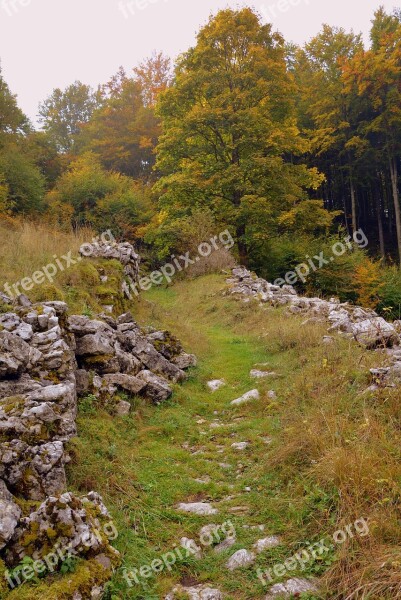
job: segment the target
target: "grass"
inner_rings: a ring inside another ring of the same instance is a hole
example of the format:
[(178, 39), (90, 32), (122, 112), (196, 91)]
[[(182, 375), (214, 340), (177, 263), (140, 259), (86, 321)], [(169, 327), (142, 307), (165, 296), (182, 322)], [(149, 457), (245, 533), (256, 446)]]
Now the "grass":
[[(310, 544), (348, 527), (361, 517), (368, 519), (370, 533), (368, 537), (352, 536), (322, 557), (283, 576), (318, 576), (322, 582), (322, 594), (305, 598), (327, 598), (388, 600), (401, 597), (400, 507), (401, 457), (399, 390), (385, 389), (373, 395), (362, 394), (369, 382), (369, 367), (381, 365), (382, 354), (362, 350), (353, 343), (339, 337), (333, 345), (321, 345), (327, 326), (314, 323), (304, 326), (300, 317), (288, 317), (283, 310), (263, 309), (252, 303), (245, 304), (223, 295), (224, 277), (212, 275), (177, 283), (171, 288), (154, 288), (132, 307), (113, 297), (118, 312), (130, 307), (141, 324), (169, 328), (200, 361), (184, 385), (176, 387), (172, 399), (158, 408), (134, 398), (132, 415), (122, 418), (113, 417), (92, 398), (81, 399), (78, 422), (79, 436), (70, 443), (73, 461), (69, 467), (69, 489), (82, 494), (94, 489), (102, 494), (120, 532), (116, 543), (124, 562), (107, 589), (104, 600), (126, 599), (151, 600), (162, 598), (177, 582), (208, 583), (223, 590), (227, 600), (251, 600), (264, 597), (266, 590), (256, 576), (256, 568), (264, 570), (282, 562)], [(54, 256), (77, 250), (87, 234), (69, 235), (26, 224), (13, 232), (4, 231), (0, 259), (3, 281), (16, 281), (47, 264)], [(49, 293), (67, 301), (73, 312), (94, 315), (114, 294), (122, 272), (116, 261), (84, 261), (56, 278), (52, 289), (39, 287), (29, 294), (36, 301), (49, 299)], [(204, 547), (201, 560), (183, 557), (171, 568), (128, 587), (123, 569), (133, 570), (177, 549), (183, 536), (199, 540), (199, 528), (210, 522), (221, 524), (229, 519), (237, 529), (237, 543), (220, 556)], [(279, 534), (283, 544), (260, 555), (254, 566), (231, 573), (223, 566), (235, 549), (249, 548), (260, 537)], [(208, 500), (220, 510), (217, 516), (201, 518), (176, 512), (176, 502)], [(261, 400), (232, 409), (230, 401), (256, 386), (261, 392)], [(49, 594), (32, 585), (13, 592), (12, 598), (53, 598), (49, 581)], [(255, 364), (265, 364), (279, 377), (255, 382), (248, 377)], [(227, 385), (211, 395), (206, 386), (207, 380), (223, 378)], [(233, 450), (232, 442), (249, 441), (249, 446), (243, 453)], [(107, 272), (107, 290), (98, 280)], [(274, 388), (278, 400), (272, 400), (267, 393)], [(263, 533), (249, 526), (266, 525)], [(218, 418), (222, 427), (209, 427)], [(209, 477), (205, 485), (194, 480)]]
[[(81, 229), (74, 232), (68, 232), (52, 229), (46, 224), (26, 222), (11, 222), (8, 227), (0, 223), (0, 234), (2, 241), (0, 252), (0, 291), (8, 294), (3, 285), (10, 284), (13, 295), (18, 295), (12, 285), (18, 284), (25, 278), (32, 279), (32, 275), (50, 264), (57, 265), (57, 259), (64, 269), (58, 268), (54, 277), (46, 277), (44, 283), (35, 285), (27, 292), (19, 284), (18, 291), (24, 293), (34, 302), (61, 300), (67, 302), (72, 314), (95, 314), (103, 311), (103, 305), (113, 305), (122, 313), (126, 305), (120, 292), (123, 274), (122, 267), (118, 261), (86, 259), (78, 261), (79, 249), (82, 244), (91, 242), (95, 237), (95, 233), (89, 229)], [(67, 269), (68, 262), (64, 257), (70, 253), (74, 261)], [(102, 284), (100, 276), (108, 276), (107, 284)]]
[[(136, 307), (139, 322), (169, 328), (182, 339), (186, 349), (199, 355), (199, 365), (185, 385), (176, 388), (172, 401), (156, 408), (140, 402), (130, 417), (114, 419), (104, 412), (79, 417), (79, 437), (75, 443), (76, 458), (71, 468), (71, 482), (79, 493), (95, 488), (101, 492), (115, 519), (120, 533), (117, 543), (124, 565), (115, 575), (108, 592), (109, 598), (160, 599), (176, 582), (210, 583), (224, 591), (228, 600), (262, 598), (267, 591), (256, 577), (256, 568), (266, 569), (282, 562), (301, 549), (363, 518), (369, 519), (370, 536), (354, 536), (322, 558), (286, 575), (322, 576), (322, 595), (308, 598), (400, 598), (397, 568), (400, 538), (398, 504), (400, 474), (400, 438), (396, 394), (386, 389), (376, 397), (360, 395), (369, 383), (368, 369), (381, 363), (381, 355), (362, 350), (347, 340), (339, 339), (332, 346), (321, 346), (326, 327), (318, 324), (302, 325), (302, 320), (276, 310), (263, 310), (252, 304), (243, 304), (222, 295), (224, 280), (218, 276), (209, 276), (189, 282), (181, 282), (168, 289), (154, 288)], [(190, 558), (179, 561), (171, 568), (129, 587), (123, 577), (124, 569), (131, 570), (147, 564), (176, 548), (183, 536), (199, 540), (200, 527), (210, 522), (221, 523), (230, 518), (237, 531), (237, 543), (220, 556), (205, 548), (201, 560)], [(257, 538), (277, 534), (283, 537), (283, 545), (260, 555), (252, 568), (236, 570), (233, 576), (223, 565), (235, 549), (250, 548)], [(280, 377), (256, 382), (263, 396), (260, 401), (233, 409), (229, 401), (256, 386), (248, 371), (257, 363), (267, 363)], [(178, 501), (209, 501), (220, 510), (216, 517), (198, 517), (179, 513), (173, 508)], [(210, 378), (223, 378), (228, 385), (212, 395), (204, 385)], [(230, 448), (234, 441), (250, 441), (250, 447), (241, 453)], [(210, 429), (210, 423), (218, 417), (224, 427)], [(274, 388), (278, 399), (271, 401), (266, 392)], [(264, 523), (264, 533), (247, 528)], [(210, 484), (197, 483), (194, 479), (210, 477)], [(372, 582), (377, 585), (373, 595), (369, 595)], [(267, 436), (273, 439), (271, 446), (264, 443)], [(236, 507), (247, 507), (242, 511), (231, 511)]]

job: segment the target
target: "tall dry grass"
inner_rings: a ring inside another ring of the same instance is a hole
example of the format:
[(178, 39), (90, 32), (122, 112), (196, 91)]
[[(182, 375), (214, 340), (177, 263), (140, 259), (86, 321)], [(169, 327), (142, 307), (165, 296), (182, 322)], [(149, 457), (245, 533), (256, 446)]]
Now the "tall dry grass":
[(95, 234), (89, 229), (67, 232), (52, 228), (47, 224), (26, 221), (20, 223), (0, 224), (0, 235), (1, 239), (0, 254), (0, 291), (3, 291), (4, 283), (15, 284), (25, 277), (30, 277), (34, 272), (55, 261), (55, 256), (60, 257), (67, 254), (71, 251), (73, 256), (77, 256), (79, 248), (83, 243), (92, 241)]

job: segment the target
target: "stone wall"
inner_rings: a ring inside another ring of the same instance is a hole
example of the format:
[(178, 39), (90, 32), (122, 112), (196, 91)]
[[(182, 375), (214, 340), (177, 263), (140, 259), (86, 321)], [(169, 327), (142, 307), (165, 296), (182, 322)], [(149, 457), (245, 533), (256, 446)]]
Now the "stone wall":
[[(102, 519), (111, 519), (100, 497), (94, 491), (83, 497), (77, 497), (67, 491), (65, 466), (70, 460), (65, 446), (76, 433), (77, 397), (92, 394), (101, 400), (117, 418), (130, 412), (132, 404), (115, 398), (116, 392), (123, 391), (132, 396), (139, 395), (155, 404), (165, 401), (172, 394), (172, 385), (183, 381), (186, 377), (185, 369), (196, 364), (195, 356), (185, 353), (179, 341), (168, 332), (140, 328), (129, 312), (116, 318), (104, 314), (95, 319), (80, 315), (69, 315), (67, 305), (62, 302), (45, 302), (32, 305), (24, 295), (14, 303), (3, 295), (1, 303), (9, 305), (9, 311), (0, 314), (0, 557), (10, 569), (28, 555), (37, 561), (48, 547), (72, 545), (80, 557), (101, 557), (106, 570), (116, 562), (116, 553), (106, 537), (97, 535)], [(96, 256), (118, 258), (127, 265), (127, 273), (136, 276), (140, 258), (133, 256), (130, 244), (100, 248), (96, 244)]]

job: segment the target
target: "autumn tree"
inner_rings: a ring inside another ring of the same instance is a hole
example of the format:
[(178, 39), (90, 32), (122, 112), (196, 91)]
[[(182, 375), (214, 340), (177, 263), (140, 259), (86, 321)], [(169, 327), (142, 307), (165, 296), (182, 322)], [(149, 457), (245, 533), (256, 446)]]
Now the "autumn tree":
[(159, 52), (154, 54), (133, 69), (135, 77), (134, 77), (141, 87), (143, 99), (146, 106), (154, 107), (160, 94), (166, 90), (170, 83), (172, 77), (171, 68), (171, 62), (170, 58), (163, 55), (163, 53)]
[(147, 179), (151, 174), (155, 160), (154, 151), (160, 132), (159, 122), (152, 107), (145, 104), (140, 83), (133, 78), (127, 76), (121, 69), (105, 88), (107, 95), (101, 107), (95, 111), (90, 121), (82, 131), (82, 145), (85, 151), (92, 151), (99, 157), (104, 167), (138, 179)]
[(101, 95), (99, 91), (95, 92), (91, 87), (80, 82), (76, 81), (64, 90), (57, 88), (52, 93), (39, 107), (39, 121), (42, 125), (44, 130), (49, 134), (57, 145), (60, 152), (69, 152), (74, 151), (83, 125), (89, 121), (95, 109), (101, 103)]
[[(308, 132), (311, 142), (311, 152), (315, 163), (325, 174), (329, 185), (333, 184), (333, 173), (329, 170), (335, 164), (334, 177), (345, 177), (348, 183), (353, 231), (358, 230), (357, 215), (357, 199), (356, 184), (358, 161), (363, 153), (365, 143), (358, 136), (357, 128), (362, 108), (357, 92), (352, 88), (347, 89), (342, 77), (344, 64), (363, 50), (362, 37), (352, 32), (348, 33), (343, 29), (324, 25), (321, 32), (296, 53), (295, 70), (300, 100), (298, 104), (299, 121), (303, 129)], [(343, 207), (346, 215), (348, 211), (346, 202)]]
[(236, 235), (240, 258), (243, 263), (247, 262), (250, 248), (256, 240), (267, 239), (270, 233), (278, 228), (278, 218), (298, 206), (302, 212), (302, 204), (307, 198), (306, 188), (316, 188), (323, 180), (315, 170), (309, 170), (295, 158), (307, 149), (296, 125), (294, 106), (294, 83), (286, 67), (284, 42), (280, 35), (272, 32), (271, 25), (262, 25), (258, 16), (249, 8), (236, 11), (229, 9), (221, 11), (198, 33), (197, 44), (181, 57), (176, 68), (173, 84), (161, 97), (159, 107), (164, 132), (157, 150), (157, 168), (163, 175), (157, 187), (161, 197), (160, 205), (166, 215), (175, 218), (189, 214), (194, 206), (205, 206), (211, 209), (217, 221), (231, 226)]
[(396, 228), (399, 259), (401, 264), (401, 216), (399, 190), (399, 164), (401, 149), (401, 29), (400, 16), (397, 12), (390, 16), (381, 9), (376, 12), (372, 28), (372, 47), (368, 50), (360, 53), (344, 67), (344, 79), (349, 87), (356, 85), (360, 96), (368, 102), (371, 111), (369, 117), (363, 124), (364, 133), (376, 148), (376, 157), (379, 162), (385, 155), (390, 179)]

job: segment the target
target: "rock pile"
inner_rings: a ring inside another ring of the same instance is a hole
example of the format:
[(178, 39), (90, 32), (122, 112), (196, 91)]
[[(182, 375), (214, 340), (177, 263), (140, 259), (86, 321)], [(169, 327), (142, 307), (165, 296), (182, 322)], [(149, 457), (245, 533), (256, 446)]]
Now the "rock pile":
[[(135, 283), (139, 280), (140, 257), (135, 250), (135, 249), (129, 242), (118, 243), (114, 241), (100, 241), (100, 240), (90, 244), (83, 244), (80, 249), (81, 256), (95, 258), (114, 259), (118, 260), (124, 267), (124, 274), (131, 284)], [(123, 292), (125, 287), (123, 284)]]
[[(329, 322), (329, 332), (336, 332), (352, 339), (368, 349), (387, 348), (387, 352), (392, 358), (393, 364), (382, 376), (382, 380), (386, 380), (390, 383), (393, 379), (401, 380), (401, 351), (400, 342), (401, 322), (390, 323), (378, 315), (374, 310), (352, 305), (348, 303), (342, 303), (337, 299), (333, 298), (329, 300), (299, 296), (294, 288), (289, 285), (277, 286), (259, 278), (243, 267), (237, 267), (232, 270), (232, 277), (228, 278), (229, 289), (227, 293), (242, 297), (244, 301), (249, 302), (252, 298), (262, 305), (269, 305), (275, 307), (287, 306), (290, 314), (302, 315), (314, 321)], [(330, 343), (334, 340), (327, 335), (323, 343)]]
[[(66, 492), (65, 465), (70, 461), (65, 445), (76, 433), (77, 395), (92, 394), (109, 405), (114, 412), (121, 415), (129, 413), (130, 405), (127, 401), (116, 403), (114, 393), (122, 390), (131, 395), (139, 394), (157, 404), (167, 399), (172, 393), (171, 383), (182, 382), (186, 376), (184, 370), (196, 363), (195, 357), (185, 353), (179, 341), (169, 333), (152, 329), (142, 330), (129, 312), (115, 319), (107, 314), (94, 319), (78, 315), (68, 316), (67, 304), (59, 302), (30, 303), (26, 297), (20, 297), (13, 306), (10, 299), (3, 297), (2, 301), (10, 306), (9, 312), (0, 314), (0, 544), (1, 556), (9, 567), (13, 567), (27, 555), (36, 560), (44, 549), (69, 544), (82, 557), (106, 556), (106, 567), (110, 567), (115, 557), (115, 552), (105, 537), (96, 534), (101, 518), (109, 516), (98, 494), (92, 492), (82, 499)], [(132, 269), (132, 255), (128, 252), (127, 265)], [(124, 245), (119, 245), (118, 252), (122, 252)]]

